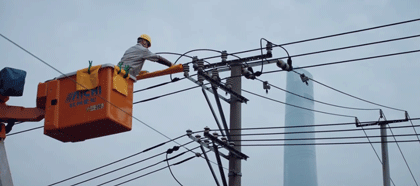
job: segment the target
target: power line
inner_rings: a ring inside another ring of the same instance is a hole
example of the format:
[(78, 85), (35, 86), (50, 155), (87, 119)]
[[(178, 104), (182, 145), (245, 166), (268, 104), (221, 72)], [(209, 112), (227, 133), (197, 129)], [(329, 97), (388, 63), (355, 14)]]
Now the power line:
[[(407, 51), (403, 52), (393, 53), (381, 55), (367, 57), (354, 59), (346, 60), (339, 61), (326, 63), (311, 65), (299, 67), (294, 68), (295, 70), (300, 69), (311, 68), (316, 67), (333, 65), (338, 64), (352, 62), (365, 60), (378, 58), (387, 57), (393, 56), (420, 52), (420, 50), (410, 50), (412, 51)], [(262, 73), (265, 74), (278, 72), (285, 71), (283, 70), (272, 70), (274, 71), (269, 71)], [(276, 59), (271, 59), (273, 60), (284, 59), (282, 58), (278, 58)]]
[[(420, 21), (420, 18), (416, 18), (418, 19), (413, 19), (405, 21), (398, 22), (389, 24), (382, 25), (368, 28), (362, 29), (346, 32), (344, 32), (336, 34), (328, 35), (314, 38), (302, 40), (286, 43), (278, 45), (276, 46), (283, 46), (290, 45), (307, 42), (312, 41), (329, 38), (339, 36), (356, 33), (359, 32), (367, 31), (376, 29), (388, 27), (397, 25), (409, 23), (413, 22)], [(256, 51), (260, 50), (260, 48), (255, 49), (247, 50), (246, 50), (233, 53), (231, 54), (238, 54)], [(202, 58), (205, 59), (209, 59), (219, 57), (221, 56), (211, 56), (213, 57)]]
[[(165, 162), (167, 162), (168, 169), (169, 169), (172, 176), (179, 184), (179, 185), (183, 186), (178, 180), (178, 178), (177, 180), (173, 173), (171, 169), (169, 164), (169, 160)], [(166, 153), (166, 159), (168, 159), (168, 153)]]
[[(233, 129), (229, 129), (232, 130), (268, 130), (277, 129), (296, 128), (315, 127), (323, 127), (338, 126), (351, 125), (355, 125), (355, 122), (349, 122), (345, 123), (336, 123), (324, 124), (306, 125), (287, 126), (271, 127), (257, 127), (247, 128)], [(360, 124), (369, 124), (377, 122), (378, 121), (368, 121), (364, 122), (360, 122)], [(410, 118), (407, 120), (420, 120), (420, 118)], [(212, 129), (209, 131), (218, 131), (218, 129)], [(410, 126), (414, 128), (414, 125)], [(195, 133), (197, 133), (196, 131)]]
[[(344, 129), (328, 130), (310, 131), (305, 131), (287, 132), (282, 132), (264, 133), (257, 133), (239, 134), (242, 136), (252, 136), (269, 135), (278, 135), (289, 134), (293, 134), (312, 133), (324, 133), (347, 132), (364, 130), (380, 130), (376, 128), (372, 128), (362, 129), (357, 128), (355, 129)], [(407, 126), (396, 126), (391, 128), (410, 128), (413, 126), (409, 125)], [(420, 127), (420, 125), (414, 125), (414, 127)], [(235, 136), (235, 134), (230, 135), (233, 136)]]
[[(309, 100), (323, 104), (340, 108), (348, 109), (359, 110), (380, 110), (378, 109), (374, 109), (362, 108), (358, 108), (342, 106), (328, 103), (320, 101), (303, 96), (300, 95), (289, 91), (281, 88), (272, 84), (267, 82), (267, 84), (268, 84), (273, 87), (288, 93), (302, 98), (305, 99)], [(258, 80), (263, 83), (266, 82), (260, 79), (256, 78)]]
[(40, 127), (36, 127), (25, 130), (20, 131), (13, 133), (7, 134), (8, 137), (14, 135), (26, 132), (38, 129), (45, 127), (43, 126), (38, 126)]
[[(166, 168), (169, 168), (166, 166), (162, 168), (142, 175), (131, 179), (120, 183), (114, 186), (116, 186), (121, 185), (135, 180), (150, 174), (157, 172)], [(171, 165), (171, 166), (178, 165), (185, 162), (190, 160), (196, 157), (197, 156), (192, 156), (190, 157), (185, 159), (179, 162), (172, 164)]]
[[(299, 54), (290, 56), (291, 57), (300, 57), (310, 55), (323, 53), (328, 52), (341, 50), (359, 47), (371, 45), (396, 41), (413, 38), (418, 37), (420, 37), (420, 35), (411, 35), (413, 36), (409, 36), (391, 39), (387, 40), (383, 40), (374, 42), (367, 43), (355, 45), (343, 47), (330, 49), (312, 52)], [(139, 90), (134, 91), (134, 93), (136, 93), (142, 91), (147, 90), (161, 86), (174, 82), (176, 81), (170, 81), (168, 82), (156, 85), (146, 88)], [(168, 52), (161, 52), (158, 54), (169, 54), (180, 55), (182, 56), (183, 54), (174, 53)], [(280, 59), (284, 59), (289, 57), (280, 57), (282, 58), (277, 58)], [(190, 56), (184, 55), (191, 58), (193, 58)], [(182, 78), (178, 80), (181, 80), (186, 78)], [(236, 56), (234, 57), (238, 57), (238, 58), (240, 57)], [(271, 73), (271, 70), (270, 72), (267, 73)]]
[[(283, 138), (261, 139), (248, 139), (234, 140), (230, 140), (233, 141), (252, 142), (263, 141), (298, 141), (323, 140), (340, 140), (351, 139), (370, 138), (380, 138), (383, 136), (346, 136), (342, 137), (324, 137), (306, 138), (297, 138), (287, 139)], [(383, 137), (391, 137), (395, 136), (402, 137), (419, 136), (416, 134), (401, 134), (397, 135), (388, 135)]]
[[(370, 59), (386, 57), (400, 55), (412, 53), (420, 52), (420, 50), (413, 50), (411, 51), (410, 51), (395, 53), (380, 55), (354, 59), (338, 61), (334, 62), (311, 65), (299, 67), (294, 68), (295, 70), (300, 69), (310, 68), (324, 66), (333, 65), (338, 64), (351, 62), (358, 61), (366, 60)], [(168, 96), (174, 94), (197, 88), (201, 86), (194, 86), (192, 87), (176, 91), (159, 96), (154, 97), (152, 98), (146, 99), (136, 102), (133, 103), (136, 104), (149, 101), (160, 98)], [(275, 70), (273, 71), (269, 71), (262, 73), (264, 74), (275, 73), (280, 72), (285, 70)], [(281, 59), (283, 58), (278, 58), (276, 59), (272, 59), (275, 60)], [(231, 77), (235, 77), (237, 76), (233, 76)], [(399, 111), (403, 111), (405, 110), (401, 110)], [(225, 79), (227, 78), (222, 78)]]
[[(133, 154), (117, 160), (112, 162), (98, 167), (90, 170), (65, 179), (59, 181), (51, 184), (47, 186), (51, 186), (70, 180), (81, 176), (98, 170), (114, 164), (122, 161), (128, 159), (146, 152), (158, 147), (162, 146), (163, 145), (172, 141), (173, 140), (169, 140), (165, 142), (164, 142), (146, 149), (144, 150)], [(182, 135), (178, 137), (173, 139), (174, 140), (176, 140), (180, 138), (185, 137), (185, 135)]]
[[(401, 109), (390, 107), (376, 103), (360, 98), (344, 92), (332, 87), (320, 82), (308, 77), (308, 79), (309, 79), (314, 82), (326, 87), (333, 90), (343, 94), (359, 100), (375, 105), (380, 106), (385, 108), (394, 109), (392, 110), (404, 111), (404, 112), (406, 111)], [(300, 75), (301, 75), (301, 74), (295, 71), (294, 72), (296, 73)]]
[[(164, 154), (166, 153), (166, 151), (161, 153), (160, 153), (150, 157), (143, 159), (127, 165), (120, 167), (104, 173), (79, 182), (74, 184), (71, 185), (73, 186), (78, 185), (95, 179), (99, 178), (114, 172), (130, 167), (137, 164), (154, 158)], [(189, 142), (179, 146), (182, 147), (191, 143), (193, 142)], [(185, 151), (183, 154), (187, 152), (189, 151)], [(196, 149), (195, 147), (194, 149), (190, 149), (192, 150)]]
[(256, 96), (269, 100), (279, 103), (298, 108), (311, 111), (330, 115), (345, 117), (348, 117), (355, 118), (355, 116), (345, 115), (332, 113), (328, 112), (320, 111), (316, 110), (303, 107), (298, 106), (291, 104), (280, 101), (257, 94), (243, 89), (241, 90), (243, 91)]
[[(118, 177), (108, 181), (102, 183), (97, 186), (104, 185), (111, 182), (115, 181), (128, 176), (141, 171), (155, 166), (160, 164), (171, 159), (176, 158), (182, 155), (183, 155), (189, 151), (185, 151), (171, 158), (167, 159), (165, 159), (149, 166), (131, 172)], [(200, 146), (193, 148), (194, 149), (200, 148), (198, 147)], [(173, 164), (171, 165), (176, 165), (177, 163)], [(193, 156), (191, 157), (197, 157), (195, 156), (197, 155)], [(139, 178), (141, 177), (137, 177), (135, 178)], [(116, 184), (118, 185), (122, 184), (120, 183), (121, 184)], [(183, 163), (182, 160), (181, 162)], [(164, 167), (167, 168), (169, 167)], [(149, 174), (144, 174), (147, 175)], [(164, 153), (166, 153), (165, 151)]]
[[(349, 142), (331, 143), (313, 143), (295, 144), (242, 144), (238, 146), (255, 146), (259, 147), (268, 146), (300, 146), (313, 145), (311, 146), (320, 145), (350, 145), (361, 144), (378, 143), (383, 143), (380, 141), (375, 141), (371, 142)], [(404, 143), (416, 142), (419, 140), (403, 140), (399, 141), (389, 141), (386, 143), (397, 143), (395, 142)]]

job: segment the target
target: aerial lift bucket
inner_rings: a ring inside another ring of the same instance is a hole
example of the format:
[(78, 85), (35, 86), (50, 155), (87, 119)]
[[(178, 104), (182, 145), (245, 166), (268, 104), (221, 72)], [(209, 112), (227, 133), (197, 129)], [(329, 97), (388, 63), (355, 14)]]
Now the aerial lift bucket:
[(37, 107), (45, 109), (44, 134), (63, 142), (76, 142), (123, 132), (130, 131), (132, 127), (133, 84), (136, 80), (134, 76), (127, 75), (125, 71), (111, 64), (106, 64), (80, 70), (72, 73), (66, 74), (52, 80), (47, 81), (38, 85), (37, 100)]

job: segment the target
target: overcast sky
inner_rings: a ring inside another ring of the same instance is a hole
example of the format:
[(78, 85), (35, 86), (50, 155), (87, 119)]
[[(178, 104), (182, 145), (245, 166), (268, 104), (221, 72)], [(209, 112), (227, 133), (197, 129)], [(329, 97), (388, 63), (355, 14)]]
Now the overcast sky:
[[(330, 0), (308, 1), (183, 1), (60, 1), (0, 0), (0, 33), (17, 43), (64, 73), (73, 72), (88, 66), (88, 60), (93, 60), (94, 65), (107, 63), (116, 64), (128, 48), (135, 44), (138, 36), (148, 34), (152, 39), (151, 52), (168, 52), (183, 53), (193, 49), (213, 49), (233, 52), (257, 48), (261, 37), (278, 44), (408, 20), (420, 18), (420, 0), (394, 1), (386, 0), (364, 1), (336, 1)], [(41, 129), (8, 137), (5, 142), (10, 167), (15, 185), (47, 185), (130, 155), (165, 141), (166, 138), (134, 119), (132, 131), (77, 143), (63, 143), (44, 135)], [(373, 102), (406, 110), (413, 119), (419, 117), (420, 73), (419, 53), (306, 69), (312, 74), (314, 79), (340, 90)], [(172, 138), (185, 134), (186, 129), (197, 131), (206, 126), (216, 129), (216, 125), (200, 88), (187, 91), (133, 106), (133, 115), (162, 133)], [(381, 165), (369, 144), (353, 145), (316, 146), (318, 186), (382, 185)], [(0, 37), (0, 68), (9, 67), (25, 70), (27, 73), (24, 96), (11, 98), (8, 104), (35, 108), (35, 103), (38, 83), (62, 75)], [(283, 185), (283, 146), (271, 147), (243, 147), (241, 151), (251, 157), (242, 163), (242, 186), (262, 185), (273, 186)], [(420, 34), (420, 21), (406, 24), (321, 40), (285, 46), (291, 55)], [(405, 40), (327, 53), (293, 58), (294, 65), (303, 66), (405, 51), (420, 49), (420, 38)], [(242, 105), (242, 127), (284, 126), (284, 105), (247, 94), (241, 93), (251, 101)], [(216, 185), (204, 160), (200, 157), (171, 168), (177, 178), (183, 185)], [(389, 144), (391, 176), (396, 186), (410, 186), (415, 184), (396, 145)], [(314, 83), (314, 99), (348, 107), (374, 108), (378, 107), (343, 95)], [(69, 185), (165, 151), (176, 144), (170, 143), (161, 147), (106, 168), (60, 184)], [(400, 147), (416, 179), (420, 183), (420, 143), (401, 143)], [(172, 84), (135, 94), (134, 102), (193, 86), (194, 82), (184, 80)], [(357, 111), (336, 108), (315, 103), (315, 110), (355, 116), (361, 121), (371, 121), (379, 119), (379, 111)], [(125, 185), (177, 185), (167, 168), (158, 172), (129, 183)], [(243, 78), (242, 88), (281, 101), (285, 101), (285, 92), (273, 88), (266, 94), (261, 82)], [(164, 155), (86, 183), (83, 185), (95, 185), (147, 166), (164, 159)], [(259, 78), (282, 88), (286, 88), (286, 72), (264, 74)], [(347, 122), (353, 122), (355, 119), (315, 113), (315, 124)], [(135, 85), (136, 90), (169, 81), (169, 76), (138, 81)], [(362, 131), (342, 133), (317, 133), (315, 137), (352, 136), (364, 136)], [(14, 126), (12, 133), (43, 125), (42, 121)], [(387, 119), (404, 119), (404, 113), (384, 108)], [(157, 169), (167, 164), (160, 165), (111, 183), (115, 184)], [(164, 69), (163, 65), (147, 62), (142, 69), (150, 71)], [(393, 129), (394, 134), (414, 134), (413, 128)], [(355, 129), (354, 125), (340, 127), (314, 128), (318, 130)], [(207, 52), (196, 52), (188, 54), (202, 58), (218, 54)], [(274, 57), (284, 57), (286, 52), (276, 47), (273, 51)], [(264, 65), (264, 71), (277, 70), (276, 65)], [(229, 106), (222, 102), (226, 117), (229, 122)], [(191, 153), (170, 161), (175, 163), (192, 155)], [(179, 57), (174, 55), (163, 55), (169, 60), (174, 61)], [(259, 51), (239, 55), (243, 57), (257, 55)], [(379, 130), (370, 130), (367, 135), (379, 135)], [(417, 138), (411, 137), (397, 137), (397, 140), (411, 140)], [(191, 141), (185, 137), (178, 140), (181, 144)], [(190, 58), (181, 58), (180, 63), (190, 62)], [(374, 144), (376, 151), (380, 154), (380, 144)], [(399, 123), (391, 126), (405, 126), (411, 123)], [(329, 140), (320, 140), (316, 142), (342, 142)], [(262, 139), (258, 135), (245, 139)], [(284, 130), (270, 130), (262, 132), (281, 132)], [(228, 168), (228, 162), (223, 159), (223, 166)], [(194, 148), (198, 144), (192, 143), (187, 148)], [(220, 76), (227, 77), (230, 73), (224, 72)], [(282, 134), (271, 138), (283, 138)], [(214, 154), (208, 154), (214, 162)], [(208, 62), (219, 62), (219, 58)], [(260, 131), (246, 131), (251, 134)]]

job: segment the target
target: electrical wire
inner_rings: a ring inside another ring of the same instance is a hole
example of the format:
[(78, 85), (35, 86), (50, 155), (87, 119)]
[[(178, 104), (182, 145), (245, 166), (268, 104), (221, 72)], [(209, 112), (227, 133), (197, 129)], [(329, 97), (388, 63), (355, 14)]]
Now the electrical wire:
[[(354, 125), (357, 123), (353, 122), (349, 122), (345, 123), (336, 123), (324, 124), (306, 125), (287, 126), (271, 127), (256, 127), (248, 128), (230, 129), (231, 130), (266, 130), (279, 129), (296, 128), (315, 127), (324, 127), (339, 126), (350, 125)], [(364, 122), (360, 122), (360, 124), (370, 124), (378, 122), (376, 121), (368, 121)], [(420, 118), (410, 118), (407, 120), (420, 120)], [(210, 129), (210, 131), (218, 131), (218, 129)], [(411, 126), (414, 127), (414, 125)]]
[[(387, 54), (383, 55), (373, 56), (362, 58), (353, 59), (347, 60), (338, 61), (334, 62), (311, 65), (299, 67), (294, 68), (295, 70), (300, 69), (310, 68), (324, 66), (333, 65), (338, 64), (351, 62), (358, 61), (366, 60), (370, 59), (386, 57), (400, 55), (412, 53), (420, 52), (420, 50), (411, 50), (413, 51), (409, 51), (396, 53)], [(139, 101), (134, 103), (135, 104), (150, 101), (155, 99), (160, 98), (174, 94), (197, 88), (201, 86), (195, 86), (186, 89), (180, 90), (151, 98)], [(264, 74), (275, 73), (280, 72), (285, 70), (275, 70), (273, 71), (269, 71), (262, 73)], [(231, 76), (231, 78), (244, 76), (242, 75), (238, 76)], [(276, 59), (273, 60), (275, 60), (282, 59), (280, 58)], [(399, 109), (399, 111), (405, 111), (400, 109)], [(228, 79), (226, 78), (222, 78), (222, 80), (224, 79)]]
[[(118, 177), (102, 183), (98, 185), (98, 186), (106, 184), (120, 179), (128, 176), (133, 174), (144, 170), (155, 166), (169, 160), (170, 159), (176, 158), (181, 156), (188, 152), (189, 151), (185, 151), (173, 157), (168, 159), (168, 158), (151, 165), (148, 166), (131, 172)], [(192, 149), (195, 149), (200, 148), (198, 147), (194, 148)], [(171, 165), (177, 165), (175, 164), (177, 163), (173, 164)], [(165, 166), (164, 168), (169, 168)], [(143, 175), (147, 175), (149, 174), (145, 174)], [(139, 178), (141, 177), (137, 177), (135, 178)], [(195, 156), (192, 157), (196, 157), (196, 154)], [(136, 179), (131, 179), (134, 180)], [(165, 151), (164, 153), (166, 153)], [(181, 160), (180, 162), (182, 162)], [(118, 183), (117, 185), (119, 185)]]
[[(292, 139), (280, 138), (262, 139), (249, 139), (233, 140), (229, 140), (234, 142), (236, 141), (247, 142), (268, 141), (302, 141), (321, 140), (342, 140), (349, 139), (372, 138), (381, 138), (382, 136), (378, 135), (380, 136), (351, 136), (333, 137), (323, 137), (305, 138), (290, 138)], [(383, 137), (391, 137), (395, 136), (402, 137), (419, 136), (415, 134), (401, 134), (397, 135), (387, 135)]]
[[(418, 184), (415, 178), (407, 161), (403, 153), (395, 136), (392, 130), (392, 129), (389, 124), (387, 124), (389, 129), (390, 130), (392, 135), (399, 150), (407, 167), (416, 185), (418, 186)], [(386, 116), (382, 113), (383, 116), (385, 121), (386, 121)]]
[[(388, 108), (394, 110), (406, 112), (406, 111), (401, 109), (390, 107), (376, 103), (360, 98), (344, 92), (334, 88), (325, 84), (308, 77), (308, 79), (312, 81), (328, 88), (343, 94), (359, 100), (369, 103), (374, 105), (379, 106), (386, 108)], [(301, 74), (295, 71), (292, 72), (294, 72), (300, 75), (301, 75)]]
[[(166, 153), (166, 151), (161, 153), (160, 153), (150, 157), (143, 159), (127, 165), (120, 167), (104, 173), (79, 182), (71, 185), (74, 186), (79, 185), (81, 184), (98, 178), (102, 177), (111, 173), (116, 172), (121, 170), (132, 166), (143, 162), (154, 158), (164, 154)], [(192, 141), (187, 143), (186, 143), (180, 146), (184, 146), (189, 144), (193, 142)], [(195, 149), (190, 149), (193, 150)], [(184, 151), (187, 152), (189, 151)]]
[[(183, 186), (178, 180), (178, 178), (177, 180), (173, 173), (171, 169), (169, 164), (169, 160), (165, 161), (167, 162), (168, 169), (169, 169), (172, 176), (179, 184), (179, 185)], [(166, 153), (166, 159), (168, 159), (168, 153)]]
[[(98, 167), (84, 172), (68, 178), (58, 181), (47, 186), (52, 186), (70, 180), (81, 176), (98, 170), (109, 166), (122, 161), (133, 157), (149, 151), (153, 149), (161, 146), (167, 143), (171, 142), (171, 140), (169, 140), (164, 142), (146, 149), (144, 150), (133, 154), (117, 160), (112, 162)], [(186, 136), (184, 135), (182, 135), (178, 137), (173, 139), (174, 140), (180, 139), (181, 138)]]
[(264, 96), (258, 94), (242, 89), (242, 91), (243, 91), (250, 94), (263, 98), (269, 100), (289, 106), (295, 107), (300, 109), (307, 110), (320, 113), (331, 115), (344, 117), (348, 117), (355, 118), (355, 116), (346, 115), (338, 114), (333, 113), (329, 112), (320, 111), (303, 107), (287, 103), (280, 101)]
[[(340, 108), (356, 110), (381, 110), (376, 108), (377, 109), (362, 108), (358, 108), (342, 106), (328, 103), (320, 101), (303, 96), (300, 95), (289, 91), (281, 88), (272, 84), (267, 82), (269, 85), (275, 88), (283, 91), (296, 96), (309, 100), (323, 104)], [(258, 78), (255, 78), (259, 81), (264, 83), (265, 81), (262, 80)]]
[(7, 137), (22, 133), (27, 132), (38, 129), (45, 127), (43, 126), (40, 126), (36, 127), (29, 129), (16, 132), (12, 133), (6, 135)]
[[(320, 145), (351, 145), (360, 144), (379, 143), (383, 143), (380, 141), (374, 141), (370, 142), (349, 142), (331, 143), (313, 143), (295, 144), (246, 144), (236, 145), (239, 146), (255, 146), (259, 147), (268, 146), (305, 146), (309, 145), (313, 146)], [(389, 141), (386, 143), (404, 143), (417, 142), (417, 140), (403, 140), (399, 141)]]
[[(420, 52), (420, 50), (412, 50), (410, 51), (400, 52), (374, 56), (367, 57), (354, 59), (337, 61), (336, 62), (332, 62), (319, 64), (305, 66), (293, 68), (296, 70), (299, 69), (303, 69), (316, 67), (333, 65), (338, 64), (346, 63), (350, 62), (361, 61), (371, 59), (387, 57), (400, 55), (414, 53)], [(273, 73), (278, 72), (285, 71), (283, 70), (274, 70), (272, 71), (264, 72), (263, 74)], [(282, 58), (277, 58), (275, 59), (271, 59), (273, 60), (284, 59)]]
[[(379, 130), (376, 128), (369, 128), (361, 129), (357, 128), (355, 129), (343, 129), (327, 130), (309, 131), (304, 131), (286, 132), (280, 132), (262, 133), (256, 133), (238, 134), (231, 134), (231, 136), (243, 136), (241, 137), (248, 136), (256, 136), (275, 135), (294, 134), (314, 133), (329, 133), (344, 132), (348, 132), (366, 130)], [(413, 126), (409, 125), (407, 126), (398, 126), (392, 127), (393, 129), (400, 128), (410, 128)], [(420, 125), (414, 125), (414, 127), (420, 127)], [(418, 141), (417, 139), (416, 141)]]
[[(296, 41), (282, 44), (279, 45), (283, 46), (290, 45), (301, 43), (318, 40), (334, 37), (339, 36), (351, 34), (361, 32), (377, 29), (382, 28), (404, 24), (413, 22), (420, 21), (420, 18), (416, 18), (418, 19), (413, 19), (405, 21), (397, 22), (389, 24), (382, 25), (373, 27), (345, 32), (340, 33), (336, 34), (328, 35), (314, 38)], [(260, 50), (260, 48), (255, 49), (247, 50), (246, 50), (233, 53), (231, 54), (238, 54), (256, 51)], [(205, 59), (209, 59), (219, 57), (221, 56), (211, 56), (213, 57), (202, 58)]]

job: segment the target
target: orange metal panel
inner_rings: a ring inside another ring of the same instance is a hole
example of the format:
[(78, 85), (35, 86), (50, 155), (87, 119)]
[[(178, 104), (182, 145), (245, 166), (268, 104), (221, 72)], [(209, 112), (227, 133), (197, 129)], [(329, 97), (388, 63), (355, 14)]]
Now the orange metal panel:
[(47, 86), (46, 88), (47, 83), (40, 83), (38, 84), (37, 97), (36, 102), (37, 108), (39, 108), (45, 110), (45, 107), (47, 95)]
[[(99, 70), (99, 86), (90, 90), (80, 91), (76, 91), (75, 75), (69, 76), (69, 78), (59, 78), (57, 83), (48, 82), (47, 86), (49, 90), (55, 90), (55, 92), (48, 91), (47, 100), (47, 106), (45, 125), (45, 134), (61, 141), (65, 142), (69, 141), (73, 142), (82, 141), (88, 139), (114, 134), (131, 130), (132, 124), (133, 83), (133, 79), (128, 79), (128, 95), (126, 96), (119, 93), (112, 88), (112, 83), (113, 67), (106, 66)], [(52, 106), (53, 99), (57, 99), (56, 105)]]

